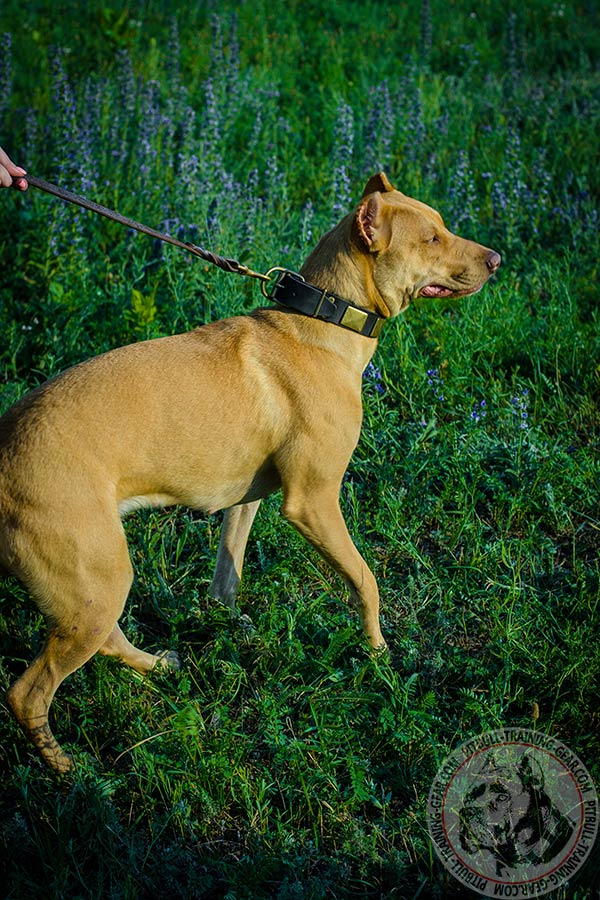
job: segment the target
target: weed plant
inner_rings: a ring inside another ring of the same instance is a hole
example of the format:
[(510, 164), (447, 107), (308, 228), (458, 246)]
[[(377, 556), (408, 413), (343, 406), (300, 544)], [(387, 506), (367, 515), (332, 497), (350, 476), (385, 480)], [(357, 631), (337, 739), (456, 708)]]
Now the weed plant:
[[(365, 427), (341, 493), (352, 536), (379, 578), (389, 658), (370, 657), (340, 582), (280, 518), (277, 495), (264, 504), (253, 534), (240, 608), (252, 621), (234, 618), (207, 597), (220, 520), (184, 510), (136, 513), (126, 520), (136, 578), (122, 626), (136, 643), (179, 650), (184, 662), (181, 673), (140, 678), (108, 659), (97, 658), (65, 682), (53, 705), (56, 733), (77, 751), (77, 775), (61, 782), (43, 768), (4, 709), (0, 722), (0, 850), (6, 898), (277, 898), (468, 897), (437, 862), (427, 836), (425, 808), (431, 782), (444, 757), (465, 738), (500, 726), (521, 725), (554, 734), (580, 756), (600, 787), (599, 382), (597, 144), (600, 123), (598, 10), (592, 2), (423, 3), (171, 2), (28, 4), (5, 0), (0, 17), (0, 144), (31, 171), (151, 225), (264, 269), (276, 264), (296, 268), (321, 234), (356, 203), (367, 176), (383, 168), (399, 188), (442, 210), (450, 227), (499, 250), (505, 259), (498, 278), (478, 295), (458, 302), (421, 301), (387, 327), (364, 381)], [(0, 409), (70, 364), (124, 343), (180, 331), (259, 305), (257, 286), (30, 189), (25, 196), (5, 190), (0, 198)], [(5, 689), (39, 648), (41, 619), (16, 581), (0, 585), (0, 682)], [(556, 897), (599, 897), (600, 850)]]

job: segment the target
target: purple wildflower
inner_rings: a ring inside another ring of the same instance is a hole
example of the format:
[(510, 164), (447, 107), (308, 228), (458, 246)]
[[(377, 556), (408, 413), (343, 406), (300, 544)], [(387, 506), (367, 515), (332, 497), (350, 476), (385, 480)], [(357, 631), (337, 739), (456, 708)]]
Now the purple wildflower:
[(221, 72), (225, 67), (225, 60), (223, 48), (223, 38), (222, 21), (217, 13), (213, 13), (210, 18), (211, 36), (210, 66), (211, 70)]
[(231, 17), (229, 36), (229, 51), (223, 74), (223, 78), (228, 100), (228, 106), (234, 116), (239, 105), (240, 85), (240, 48), (238, 36), (238, 21), (237, 14), (234, 12)]
[(476, 424), (480, 422), (487, 414), (487, 404), (485, 400), (474, 403), (470, 416), (471, 420)]
[(428, 383), (432, 388), (435, 400), (441, 403), (444, 403), (445, 398), (442, 392), (443, 382), (437, 368), (427, 370)]
[(181, 78), (180, 73), (180, 45), (178, 25), (176, 17), (172, 16), (170, 22), (168, 43), (167, 50), (167, 62), (166, 66), (167, 72), (167, 76), (173, 89), (176, 90), (180, 83)]
[(160, 132), (161, 117), (159, 103), (159, 84), (155, 81), (149, 81), (144, 87), (141, 98), (141, 106), (140, 125), (138, 138), (139, 154), (139, 172), (142, 177), (143, 191), (143, 199), (149, 201), (155, 186), (151, 183), (151, 176), (158, 156), (155, 144), (156, 135)]
[(365, 170), (369, 172), (387, 169), (390, 163), (395, 119), (391, 99), (388, 82), (384, 81), (380, 84), (370, 88), (368, 105), (369, 113), (367, 118), (364, 136), (365, 152)]
[(348, 212), (352, 199), (351, 186), (349, 172), (351, 170), (354, 151), (354, 116), (352, 108), (342, 100), (338, 106), (334, 131), (333, 153), (332, 158), (334, 173), (334, 192), (333, 217), (335, 221)]
[(463, 228), (474, 225), (478, 219), (480, 211), (477, 200), (477, 192), (474, 177), (467, 153), (462, 148), (458, 154), (458, 161), (450, 182), (449, 198), (450, 204), (450, 218), (454, 227), (460, 232)]
[(363, 373), (364, 379), (372, 385), (377, 393), (382, 394), (385, 390), (385, 385), (380, 370), (371, 362), (369, 362)]
[(523, 227), (523, 223), (527, 223), (527, 228), (531, 229), (531, 209), (535, 207), (532, 190), (527, 178), (527, 169), (522, 153), (520, 136), (516, 128), (511, 126), (508, 130), (506, 145), (506, 163), (504, 177), (493, 184), (491, 191), (492, 204), (495, 216), (504, 223), (506, 231), (506, 239), (509, 244), (514, 243), (519, 237), (519, 232)]
[(511, 402), (513, 415), (519, 420), (519, 429), (524, 430), (528, 428), (528, 417), (529, 419), (528, 405), (529, 393), (527, 389), (523, 389), (520, 394), (513, 397)]
[(76, 100), (72, 87), (67, 77), (64, 66), (62, 50), (57, 49), (51, 59), (52, 83), (51, 91), (52, 107), (52, 126), (57, 138), (55, 156), (53, 161), (55, 169), (64, 180), (69, 181), (71, 172), (76, 171), (75, 148), (73, 137), (78, 131), (78, 116)]
[(26, 110), (25, 123), (25, 147), (23, 155), (23, 159), (34, 159), (35, 149), (37, 147), (39, 138), (39, 127), (36, 110), (30, 108)]
[(126, 114), (126, 119), (130, 120), (135, 111), (136, 85), (131, 59), (127, 51), (123, 50), (119, 50), (117, 54), (118, 68), (118, 84), (120, 107)]
[(209, 185), (217, 182), (222, 168), (222, 161), (219, 148), (221, 143), (221, 137), (222, 113), (216, 99), (213, 80), (209, 77), (204, 84), (205, 111), (202, 131), (204, 139), (204, 144), (202, 158), (203, 165), (206, 171), (206, 179)]
[(420, 74), (414, 61), (409, 68), (407, 76), (401, 79), (401, 87), (397, 102), (404, 143), (403, 153), (408, 163), (420, 163), (425, 146), (427, 129), (425, 123), (422, 93), (420, 83)]
[(303, 245), (306, 247), (311, 245), (313, 240), (313, 230), (314, 208), (311, 200), (308, 200), (303, 209), (301, 230)]

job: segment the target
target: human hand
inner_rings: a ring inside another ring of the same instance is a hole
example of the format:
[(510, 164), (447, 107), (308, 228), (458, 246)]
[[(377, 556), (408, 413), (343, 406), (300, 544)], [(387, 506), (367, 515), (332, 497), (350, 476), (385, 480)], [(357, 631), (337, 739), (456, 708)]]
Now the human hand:
[[(26, 179), (20, 176), (26, 175), (26, 171), (22, 168), (15, 165), (3, 149), (0, 146), (0, 186), (5, 187), (9, 187), (14, 186), (23, 191), (27, 190), (28, 184)], [(13, 178), (18, 179), (13, 182)]]

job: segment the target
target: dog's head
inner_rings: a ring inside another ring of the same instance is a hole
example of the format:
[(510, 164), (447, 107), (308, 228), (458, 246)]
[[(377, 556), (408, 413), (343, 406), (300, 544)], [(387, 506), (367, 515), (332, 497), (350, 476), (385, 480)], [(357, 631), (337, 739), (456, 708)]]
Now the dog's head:
[(417, 297), (461, 297), (479, 291), (488, 279), (500, 267), (501, 257), (497, 252), (451, 233), (445, 226), (440, 214), (430, 207), (395, 190), (383, 172), (369, 178), (352, 224), (352, 242), (368, 261), (374, 288), (383, 300), (388, 315), (395, 315), (404, 310), (411, 300)]
[(545, 789), (543, 772), (537, 762), (525, 755), (517, 767), (496, 766), (492, 757), (485, 771), (481, 772), (465, 797), (463, 805), (459, 812), (461, 846), (468, 852), (488, 851), (495, 860), (498, 875), (504, 870), (525, 863), (536, 865), (552, 859), (570, 839), (574, 826), (554, 805)]

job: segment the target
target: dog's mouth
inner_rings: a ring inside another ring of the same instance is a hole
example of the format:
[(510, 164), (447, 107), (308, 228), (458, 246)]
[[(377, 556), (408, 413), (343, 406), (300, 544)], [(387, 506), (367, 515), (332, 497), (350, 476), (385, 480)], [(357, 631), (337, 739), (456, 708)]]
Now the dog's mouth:
[(426, 297), (445, 297), (450, 296), (453, 292), (451, 289), (437, 284), (430, 284), (423, 287), (419, 292), (419, 296)]
[(463, 287), (455, 289), (439, 284), (427, 284), (418, 291), (418, 296), (431, 298), (458, 297), (464, 296), (475, 293), (480, 290), (483, 285), (479, 284), (473, 287)]

